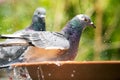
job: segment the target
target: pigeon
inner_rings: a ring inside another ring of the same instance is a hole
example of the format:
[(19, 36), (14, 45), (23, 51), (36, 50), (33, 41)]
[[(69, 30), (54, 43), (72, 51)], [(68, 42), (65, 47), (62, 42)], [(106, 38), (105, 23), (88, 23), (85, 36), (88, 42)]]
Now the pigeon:
[(43, 8), (37, 8), (34, 12), (32, 20), (32, 24), (27, 28), (25, 29), (27, 30), (40, 31), (45, 31), (46, 29), (45, 24), (46, 10)]
[[(31, 25), (26, 28), (23, 30), (15, 32), (13, 35), (19, 35), (17, 34), (21, 35), (25, 33), (23, 32), (30, 31), (45, 31), (46, 29), (45, 24), (46, 10), (44, 8), (40, 7), (38, 8), (34, 11), (34, 12)], [(26, 45), (24, 46), (7, 46), (9, 47), (5, 46), (7, 47), (0, 46), (0, 65), (8, 64), (9, 63), (17, 58), (21, 56), (21, 54), (25, 52), (25, 50), (29, 47)], [(3, 43), (21, 42), (23, 40), (18, 39), (14, 39), (10, 40), (12, 39), (8, 39), (4, 42)]]
[[(79, 44), (81, 35), (83, 31), (86, 27), (87, 26), (94, 27), (94, 28), (96, 27), (91, 20), (90, 17), (84, 14), (81, 14), (77, 15), (69, 21), (63, 29), (59, 32), (42, 31), (35, 31), (29, 32), (31, 31), (26, 31), (24, 34), (20, 35), (0, 35), (0, 38), (18, 39), (24, 40), (20, 43), (19, 42), (16, 44), (14, 43), (13, 45), (18, 45), (18, 43), (21, 44), (25, 45), (29, 45), (29, 48), (17, 59), (21, 59), (23, 63), (24, 62), (32, 62), (49, 61), (63, 61), (74, 60), (77, 54)], [(7, 45), (11, 46), (8, 44), (7, 44)]]

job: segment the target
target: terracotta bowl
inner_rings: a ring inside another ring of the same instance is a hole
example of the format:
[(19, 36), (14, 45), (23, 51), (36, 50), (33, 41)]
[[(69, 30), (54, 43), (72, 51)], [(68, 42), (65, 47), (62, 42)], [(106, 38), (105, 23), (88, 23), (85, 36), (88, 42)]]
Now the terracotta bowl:
[(71, 61), (56, 61), (58, 62), (54, 61), (56, 62), (47, 62), (31, 63), (26, 63), (14, 64), (11, 66), (15, 67), (19, 67), (23, 66), (27, 68), (30, 75), (33, 80), (120, 80), (120, 61), (89, 61), (83, 62)]

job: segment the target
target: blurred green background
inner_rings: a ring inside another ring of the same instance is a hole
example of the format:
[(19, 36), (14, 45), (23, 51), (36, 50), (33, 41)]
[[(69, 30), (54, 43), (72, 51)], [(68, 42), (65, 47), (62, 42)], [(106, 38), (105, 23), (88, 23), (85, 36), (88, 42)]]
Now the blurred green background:
[(34, 10), (38, 7), (44, 7), (47, 11), (47, 15), (46, 20), (47, 30), (52, 31), (60, 31), (68, 21), (76, 15), (82, 13), (89, 15), (97, 27), (96, 29), (88, 28), (85, 29), (82, 35), (79, 48), (78, 50), (78, 54), (76, 58), (77, 61), (98, 60), (119, 60), (120, 58), (120, 0), (75, 0), (0, 0), (0, 34), (3, 34), (12, 33), (19, 30), (23, 29), (28, 26), (31, 22), (32, 17)]

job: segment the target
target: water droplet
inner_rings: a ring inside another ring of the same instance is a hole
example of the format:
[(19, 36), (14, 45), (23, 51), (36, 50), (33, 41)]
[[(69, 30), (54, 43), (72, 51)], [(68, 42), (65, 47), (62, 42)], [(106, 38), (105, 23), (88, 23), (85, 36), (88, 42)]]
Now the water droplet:
[[(14, 68), (11, 66), (7, 69), (12, 70)], [(16, 66), (15, 65), (15, 67), (16, 67)]]
[(9, 58), (8, 61), (11, 61), (13, 59)]
[(12, 32), (12, 28), (10, 28), (6, 30), (8, 31), (6, 32)]
[(41, 67), (37, 67), (38, 71), (40, 68)]
[(74, 73), (77, 71), (73, 70), (73, 74)]
[(15, 80), (17, 79), (17, 80), (21, 79), (21, 80), (25, 79), (26, 80), (31, 80), (31, 78), (26, 68), (27, 67), (16, 67), (15, 69), (14, 67), (14, 72)]
[(41, 79), (44, 79), (44, 75), (40, 76), (43, 78)]
[(105, 40), (104, 43), (106, 42)]
[(105, 34), (106, 35), (107, 35), (106, 31)]
[(58, 66), (61, 66), (61, 64), (57, 61), (54, 63)]
[(49, 73), (48, 76), (51, 76), (51, 73)]
[(74, 77), (74, 74), (71, 74), (71, 77)]
[(40, 72), (41, 73), (37, 75), (41, 75), (42, 79), (43, 80), (45, 80), (44, 77), (43, 71), (41, 67), (42, 66), (39, 66)]
[(26, 49), (24, 46), (23, 49)]

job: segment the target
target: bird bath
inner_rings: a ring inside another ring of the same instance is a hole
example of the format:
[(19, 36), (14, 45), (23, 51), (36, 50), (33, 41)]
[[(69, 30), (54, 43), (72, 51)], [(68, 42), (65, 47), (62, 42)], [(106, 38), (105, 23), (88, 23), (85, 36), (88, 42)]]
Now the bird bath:
[(32, 79), (33, 80), (120, 80), (120, 61), (85, 61), (81, 62), (75, 61), (49, 61), (47, 62), (28, 63), (13, 64), (12, 66), (13, 68), (26, 67), (26, 70), (27, 68), (29, 74)]

